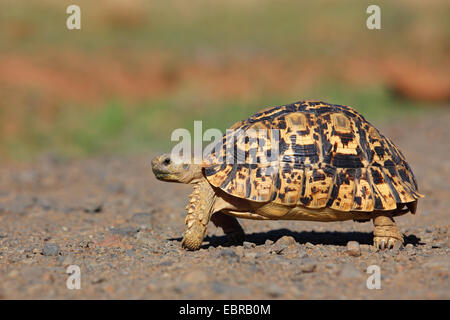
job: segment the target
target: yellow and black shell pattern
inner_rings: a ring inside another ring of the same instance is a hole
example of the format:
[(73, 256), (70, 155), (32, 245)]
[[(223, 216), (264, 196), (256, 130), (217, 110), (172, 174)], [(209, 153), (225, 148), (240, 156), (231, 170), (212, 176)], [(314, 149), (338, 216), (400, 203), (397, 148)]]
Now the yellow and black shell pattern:
[(234, 196), (258, 202), (272, 202), (288, 206), (303, 206), (311, 209), (328, 207), (340, 211), (361, 211), (368, 212), (401, 209), (406, 203), (411, 211), (415, 211), (416, 200), (423, 196), (418, 193), (418, 187), (412, 171), (401, 152), (392, 141), (385, 137), (360, 114), (352, 108), (318, 101), (301, 101), (287, 105), (268, 108), (257, 113), (246, 120), (236, 123), (210, 151), (204, 159), (203, 165), (206, 178), (213, 185)]

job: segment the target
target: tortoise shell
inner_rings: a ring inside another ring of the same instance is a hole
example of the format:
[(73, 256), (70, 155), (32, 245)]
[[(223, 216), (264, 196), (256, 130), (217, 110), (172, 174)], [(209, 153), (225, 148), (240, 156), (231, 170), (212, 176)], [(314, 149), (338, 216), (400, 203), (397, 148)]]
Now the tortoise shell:
[(315, 101), (302, 101), (288, 105), (268, 108), (257, 113), (246, 120), (237, 123), (230, 128), (219, 143), (213, 145), (205, 159), (203, 165), (206, 178), (211, 184), (236, 197), (258, 202), (270, 202), (290, 206), (304, 206), (311, 209), (327, 207), (340, 211), (366, 211), (401, 209), (406, 203), (414, 212), (416, 199), (420, 198), (416, 181), (410, 167), (400, 151), (391, 140), (385, 137), (360, 114), (350, 107)]

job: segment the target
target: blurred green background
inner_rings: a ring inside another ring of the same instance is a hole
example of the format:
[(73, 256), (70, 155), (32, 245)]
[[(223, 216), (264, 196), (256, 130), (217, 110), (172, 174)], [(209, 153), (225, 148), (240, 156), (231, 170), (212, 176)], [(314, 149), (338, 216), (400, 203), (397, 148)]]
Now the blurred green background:
[[(264, 107), (289, 103), (303, 99), (315, 99), (352, 106), (376, 124), (386, 121), (399, 121), (449, 105), (450, 7), (448, 1), (399, 0), (395, 1), (336, 1), (232, 0), (222, 1), (178, 0), (124, 1), (2, 0), (0, 4), (0, 160), (29, 160), (43, 153), (51, 153), (66, 157), (76, 157), (94, 154), (119, 154), (166, 150), (171, 147), (170, 135), (173, 130), (181, 127), (192, 129), (194, 120), (203, 120), (203, 127), (224, 129)], [(67, 30), (66, 25), (66, 7), (75, 3), (81, 7), (81, 30)], [(371, 3), (381, 6), (381, 30), (366, 29), (367, 8)]]

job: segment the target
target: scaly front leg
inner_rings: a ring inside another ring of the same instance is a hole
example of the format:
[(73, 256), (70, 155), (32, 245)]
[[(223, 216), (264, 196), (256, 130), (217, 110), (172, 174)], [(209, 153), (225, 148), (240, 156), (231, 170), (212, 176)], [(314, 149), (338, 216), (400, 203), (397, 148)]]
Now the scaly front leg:
[(403, 237), (396, 225), (393, 218), (389, 216), (380, 215), (373, 219), (374, 227), (374, 246), (378, 249), (384, 250), (385, 249), (392, 248), (397, 241), (403, 243)]
[(186, 208), (187, 210), (187, 214), (185, 222), (188, 225), (182, 243), (183, 247), (188, 250), (198, 250), (202, 243), (206, 233), (208, 223), (210, 219), (215, 198), (215, 194), (210, 184), (204, 179), (194, 185), (194, 190), (190, 196), (190, 201)]

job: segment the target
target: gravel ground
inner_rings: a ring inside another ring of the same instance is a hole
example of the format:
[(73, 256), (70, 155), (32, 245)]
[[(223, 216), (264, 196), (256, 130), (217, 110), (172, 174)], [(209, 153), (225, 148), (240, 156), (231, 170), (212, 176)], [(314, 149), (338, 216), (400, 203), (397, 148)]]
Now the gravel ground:
[[(106, 157), (83, 160), (63, 161), (49, 155), (33, 163), (4, 165), (0, 171), (0, 297), (4, 299), (136, 299), (397, 299), (450, 299), (449, 271), (450, 267), (449, 247), (450, 177), (450, 111), (444, 111), (439, 114), (384, 126), (381, 131), (393, 139), (405, 154), (417, 177), (421, 192), (427, 196), (421, 201), (416, 216), (409, 214), (396, 219), (405, 237), (405, 246), (392, 251), (376, 252), (372, 249), (372, 223), (341, 222), (329, 223), (240, 220), (247, 234), (245, 244), (237, 246), (229, 245), (221, 230), (210, 224), (203, 248), (196, 252), (186, 252), (179, 247), (184, 228), (184, 209), (191, 186), (157, 182), (149, 169), (151, 154), (134, 157)], [(81, 290), (69, 290), (66, 286), (68, 265), (79, 265), (81, 272)], [(366, 268), (375, 264), (381, 269), (381, 290), (368, 290)]]

